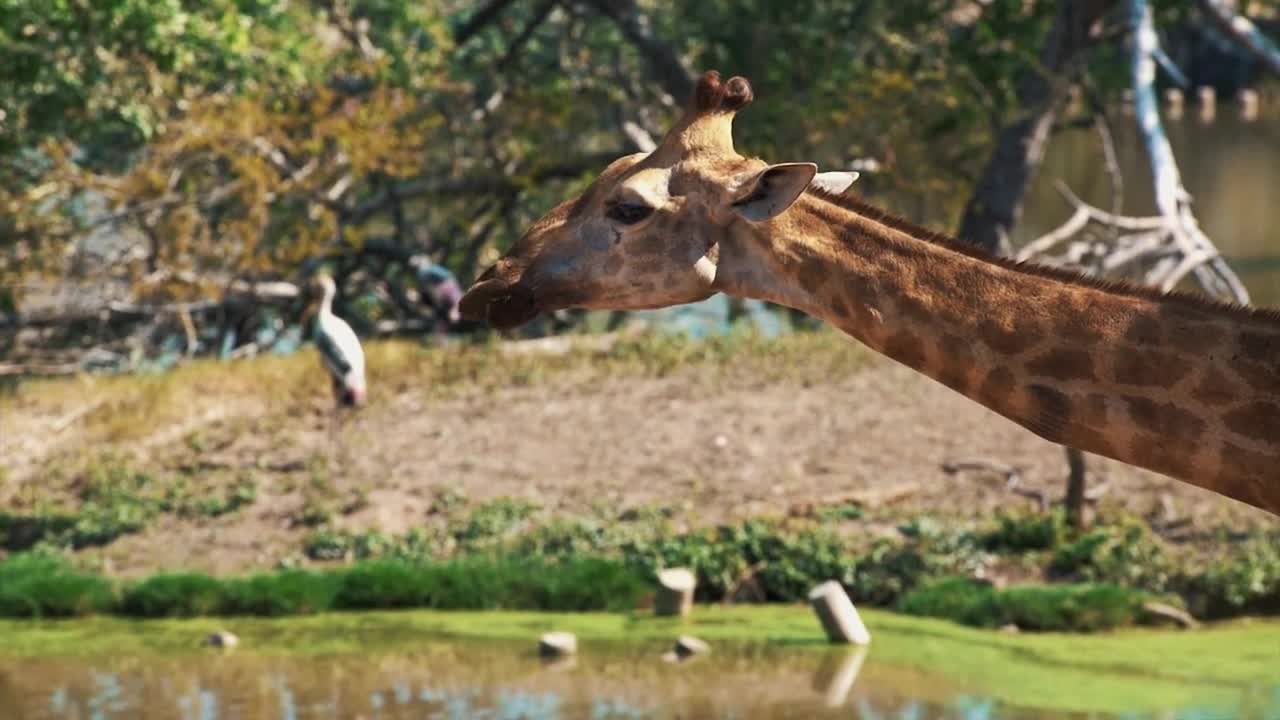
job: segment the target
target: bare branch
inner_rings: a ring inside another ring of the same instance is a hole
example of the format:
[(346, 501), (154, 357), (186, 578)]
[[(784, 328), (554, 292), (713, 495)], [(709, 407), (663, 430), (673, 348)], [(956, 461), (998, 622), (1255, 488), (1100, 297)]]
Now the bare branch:
[(1274, 74), (1280, 75), (1280, 48), (1257, 28), (1255, 24), (1243, 15), (1235, 13), (1223, 0), (1199, 0), (1199, 5), (1221, 31), (1238, 42)]
[(1131, 70), (1135, 101), (1135, 115), (1146, 146), (1155, 184), (1155, 197), (1158, 210), (1169, 222), (1173, 238), (1186, 258), (1209, 254), (1207, 261), (1195, 263), (1191, 268), (1202, 286), (1211, 294), (1220, 297), (1229, 296), (1243, 304), (1249, 303), (1248, 293), (1230, 268), (1219, 255), (1215, 246), (1200, 229), (1190, 209), (1190, 197), (1183, 186), (1174, 156), (1159, 115), (1154, 85), (1156, 71), (1154, 56), (1158, 43), (1150, 9), (1145, 0), (1130, 0), (1129, 6), (1134, 35), (1132, 46)]

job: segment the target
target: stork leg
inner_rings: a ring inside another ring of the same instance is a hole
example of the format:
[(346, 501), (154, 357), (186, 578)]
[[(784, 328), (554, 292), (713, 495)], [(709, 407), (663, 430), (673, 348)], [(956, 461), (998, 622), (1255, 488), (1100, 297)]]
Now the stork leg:
[(341, 383), (335, 379), (332, 384), (333, 402), (328, 418), (328, 441), (326, 445), (327, 464), (331, 471), (335, 465), (335, 451), (340, 440), (340, 416), (342, 409), (342, 399), (343, 389)]

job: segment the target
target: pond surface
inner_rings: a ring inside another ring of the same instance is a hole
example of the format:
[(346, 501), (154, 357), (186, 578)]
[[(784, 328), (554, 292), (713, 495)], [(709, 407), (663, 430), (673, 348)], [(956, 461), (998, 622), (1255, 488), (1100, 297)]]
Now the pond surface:
[(818, 652), (770, 648), (708, 656), (681, 663), (661, 660), (652, 653), (588, 653), (561, 663), (542, 661), (523, 648), (495, 642), (460, 644), (431, 641), (412, 654), (335, 655), (326, 657), (266, 656), (233, 651), (133, 659), (41, 659), (0, 661), (0, 717), (25, 720), (46, 719), (184, 718), (190, 720), (340, 718), (346, 719), (469, 718), (516, 719), (587, 718), (597, 720), (628, 718), (845, 718), (929, 720), (935, 718), (978, 720), (1001, 718), (1158, 718), (1166, 720), (1280, 716), (1280, 687), (1246, 689), (1232, 705), (1175, 707), (1155, 713), (1072, 714), (1005, 705), (972, 693), (950, 681), (877, 663), (867, 649)]

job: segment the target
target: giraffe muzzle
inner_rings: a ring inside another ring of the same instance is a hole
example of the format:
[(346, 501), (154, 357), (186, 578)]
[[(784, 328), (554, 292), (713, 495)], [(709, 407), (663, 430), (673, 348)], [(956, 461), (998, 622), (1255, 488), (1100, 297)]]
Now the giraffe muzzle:
[(486, 322), (498, 329), (511, 329), (531, 321), (539, 314), (540, 310), (532, 292), (518, 283), (512, 284), (500, 279), (488, 277), (491, 273), (487, 271), (464, 295), (458, 305), (458, 311), (465, 320)]

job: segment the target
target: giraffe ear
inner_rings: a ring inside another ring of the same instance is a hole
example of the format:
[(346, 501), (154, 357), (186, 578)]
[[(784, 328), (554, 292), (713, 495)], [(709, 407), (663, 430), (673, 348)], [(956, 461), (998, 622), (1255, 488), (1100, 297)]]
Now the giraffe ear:
[(815, 177), (817, 166), (813, 163), (781, 163), (769, 166), (742, 184), (732, 207), (741, 217), (753, 222), (759, 222), (771, 219), (790, 207)]
[(861, 175), (855, 171), (830, 171), (815, 174), (810, 186), (836, 195), (845, 193)]

